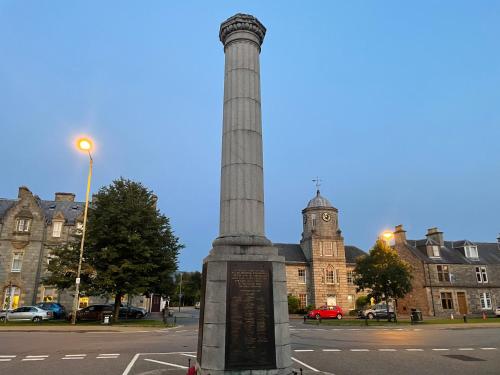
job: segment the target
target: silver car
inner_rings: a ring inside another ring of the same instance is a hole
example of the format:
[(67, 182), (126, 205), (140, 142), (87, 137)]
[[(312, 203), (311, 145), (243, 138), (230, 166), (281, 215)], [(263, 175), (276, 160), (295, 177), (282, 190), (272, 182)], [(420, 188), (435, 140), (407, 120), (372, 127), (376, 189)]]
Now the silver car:
[(25, 306), (9, 311), (0, 313), (0, 321), (8, 320), (6, 321), (26, 321), (41, 322), (48, 319), (52, 318), (52, 313), (35, 306)]

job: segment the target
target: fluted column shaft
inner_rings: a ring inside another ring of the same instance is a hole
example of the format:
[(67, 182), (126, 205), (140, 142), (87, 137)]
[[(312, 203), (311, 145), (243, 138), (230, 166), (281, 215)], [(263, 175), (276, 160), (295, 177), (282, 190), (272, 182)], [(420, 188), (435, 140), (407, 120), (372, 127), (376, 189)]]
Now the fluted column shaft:
[(223, 39), (225, 50), (225, 64), (223, 126), (221, 172), (220, 220), (219, 241), (230, 240), (234, 244), (263, 244), (258, 239), (266, 241), (264, 231), (263, 155), (262, 138), (259, 53), (263, 37), (250, 30), (236, 29)]

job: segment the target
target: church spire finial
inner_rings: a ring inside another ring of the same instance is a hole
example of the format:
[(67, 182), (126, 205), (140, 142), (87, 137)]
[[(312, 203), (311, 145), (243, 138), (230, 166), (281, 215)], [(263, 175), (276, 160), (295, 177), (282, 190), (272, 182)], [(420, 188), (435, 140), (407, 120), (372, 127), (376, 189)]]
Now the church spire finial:
[(311, 180), (316, 183), (315, 184), (317, 189), (317, 195), (321, 194), (320, 193), (320, 189), (319, 189), (321, 185), (322, 180), (318, 177), (316, 177), (316, 179)]

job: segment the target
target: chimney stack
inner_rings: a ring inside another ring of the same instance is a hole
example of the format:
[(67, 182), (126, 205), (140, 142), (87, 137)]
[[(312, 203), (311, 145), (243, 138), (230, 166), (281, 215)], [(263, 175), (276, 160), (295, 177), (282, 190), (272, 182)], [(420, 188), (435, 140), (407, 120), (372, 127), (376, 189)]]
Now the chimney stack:
[(21, 199), (26, 198), (24, 197), (32, 196), (32, 194), (28, 187), (24, 186), (20, 186), (18, 190), (18, 198)]
[(406, 244), (406, 232), (403, 228), (403, 226), (402, 224), (395, 226), (394, 237), (396, 246), (397, 245), (401, 245)]
[(443, 232), (439, 231), (437, 227), (432, 227), (434, 228), (429, 228), (427, 233), (426, 236), (428, 239), (432, 239), (434, 241), (440, 245), (438, 246), (444, 246), (444, 241)]
[(71, 193), (61, 192), (56, 192), (55, 195), (55, 201), (63, 201), (74, 202), (75, 198), (75, 194)]

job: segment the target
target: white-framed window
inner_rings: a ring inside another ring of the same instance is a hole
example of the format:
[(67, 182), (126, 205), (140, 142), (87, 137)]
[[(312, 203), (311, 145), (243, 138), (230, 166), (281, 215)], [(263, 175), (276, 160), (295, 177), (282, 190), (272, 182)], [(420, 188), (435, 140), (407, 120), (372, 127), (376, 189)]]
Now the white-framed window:
[(306, 282), (306, 270), (301, 268), (302, 269), (298, 269), (298, 282), (302, 284), (305, 284)]
[(63, 223), (62, 221), (53, 221), (53, 226), (52, 237), (57, 237), (58, 239), (61, 235)]
[(332, 268), (327, 268), (325, 271), (325, 280), (327, 284), (334, 284), (336, 280), (336, 273), (334, 269)]
[(438, 245), (428, 245), (428, 253), (429, 257), (436, 258), (440, 258), (440, 250)]
[(448, 265), (437, 265), (437, 270), (438, 280), (441, 282), (449, 282), (451, 281), (450, 276), (449, 269)]
[(326, 242), (323, 242), (321, 243), (323, 248), (323, 254), (321, 255), (328, 256), (333, 256), (333, 246), (332, 242), (328, 242), (330, 241)]
[(350, 270), (352, 271), (347, 271), (347, 283), (349, 284), (353, 284), (354, 282), (354, 271)]
[(19, 252), (14, 252), (13, 255), (12, 261), (11, 272), (21, 272), (22, 265), (23, 253)]
[(454, 308), (453, 305), (453, 300), (452, 293), (450, 292), (442, 292), (440, 293), (441, 297), (441, 302), (443, 310), (444, 309), (449, 309), (449, 310)]
[(491, 297), (489, 292), (485, 292), (480, 294), (480, 299), (481, 309), (490, 309), (492, 308), (491, 301)]
[(299, 294), (300, 306), (301, 308), (305, 308), (307, 305), (307, 294), (303, 293), (305, 294)]
[(477, 246), (465, 246), (464, 251), (465, 249), (465, 256), (468, 258), (474, 259), (478, 259), (478, 253)]
[(16, 232), (22, 232), (26, 233), (30, 231), (31, 221), (31, 219), (23, 218), (18, 218), (16, 221)]
[(487, 271), (485, 266), (479, 266), (475, 267), (476, 274), (476, 278), (478, 283), (488, 283)]
[(354, 309), (355, 307), (355, 296), (353, 295), (347, 295), (348, 308), (350, 309)]

